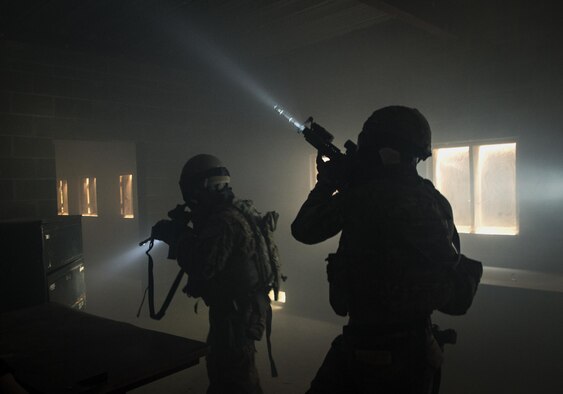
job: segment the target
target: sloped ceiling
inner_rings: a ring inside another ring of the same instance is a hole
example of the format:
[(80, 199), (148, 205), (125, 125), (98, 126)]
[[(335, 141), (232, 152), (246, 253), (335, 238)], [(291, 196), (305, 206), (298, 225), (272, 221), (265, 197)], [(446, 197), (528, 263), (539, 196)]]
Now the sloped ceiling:
[(563, 10), (563, 3), (549, 0), (516, 0), (501, 2), (486, 0), (221, 0), (12, 0), (5, 0), (0, 5), (0, 35), (8, 39), (80, 50), (92, 50), (100, 53), (149, 58), (174, 59), (178, 54), (178, 38), (197, 31), (239, 53), (260, 57), (286, 53), (298, 48), (325, 41), (362, 29), (372, 28), (392, 20), (413, 26), (442, 40), (483, 40), (494, 42), (524, 39), (561, 40), (560, 16)]
[[(280, 0), (220, 0), (198, 1), (176, 0), (80, 0), (39, 1), (18, 0), (5, 2), (0, 11), (3, 36), (10, 39), (60, 46), (73, 49), (87, 49), (107, 53), (127, 54), (131, 53), (158, 56), (174, 53), (175, 49), (170, 36), (170, 30), (174, 28), (179, 35), (192, 30), (204, 31), (206, 36), (225, 42), (237, 49), (263, 56), (280, 53), (326, 40), (389, 20), (389, 15), (368, 4), (353, 0)], [(188, 29), (183, 31), (178, 25)]]

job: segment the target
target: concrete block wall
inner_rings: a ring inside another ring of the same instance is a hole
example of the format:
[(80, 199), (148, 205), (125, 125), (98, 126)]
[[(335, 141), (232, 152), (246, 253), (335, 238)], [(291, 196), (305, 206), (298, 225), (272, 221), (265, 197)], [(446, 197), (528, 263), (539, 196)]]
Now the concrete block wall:
[(189, 153), (183, 144), (177, 144), (165, 142), (154, 142), (146, 143), (142, 142), (137, 145), (138, 175), (140, 180), (138, 194), (144, 198), (139, 199), (139, 212), (142, 212), (140, 227), (148, 236), (151, 226), (161, 219), (167, 219), (166, 213), (175, 207), (175, 204), (181, 203), (181, 195), (178, 185), (180, 171)]
[[(192, 100), (203, 88), (195, 86), (185, 71), (166, 69), (109, 58), (0, 40), (0, 219), (40, 217), (56, 215), (56, 179), (53, 140), (60, 139), (133, 141), (139, 144), (139, 168), (146, 168), (147, 179), (137, 179), (139, 190), (147, 190), (151, 192), (147, 199), (140, 193), (139, 204), (144, 208), (140, 212), (148, 212), (154, 217), (162, 217), (169, 208), (158, 201), (170, 201), (169, 191), (161, 185), (171, 183), (171, 172), (176, 177), (181, 166), (175, 158), (178, 144), (190, 137), (185, 132), (197, 123), (197, 130), (205, 131), (206, 127), (201, 120), (208, 117), (204, 99)], [(157, 143), (163, 140), (170, 141), (169, 145)]]
[(25, 96), (19, 97), (3, 90), (3, 94), (7, 97), (8, 105), (2, 108), (0, 116), (0, 218), (4, 219), (54, 216), (56, 212), (56, 182), (54, 148), (51, 139), (36, 135), (34, 129), (32, 109), (25, 109), (24, 106), (33, 106), (35, 102), (33, 96), (27, 102)]

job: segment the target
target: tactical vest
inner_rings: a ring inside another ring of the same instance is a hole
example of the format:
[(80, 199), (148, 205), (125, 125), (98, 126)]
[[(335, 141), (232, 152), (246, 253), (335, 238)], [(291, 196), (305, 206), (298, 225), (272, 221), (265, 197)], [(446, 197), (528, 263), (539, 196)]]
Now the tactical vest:
[[(329, 263), (329, 276), (336, 277), (347, 287), (341, 293), (345, 299), (331, 300), (340, 305), (346, 305), (351, 320), (364, 324), (398, 323), (428, 316), (448, 299), (453, 287), (445, 267), (455, 261), (455, 250), (452, 246), (454, 227), (451, 209), (446, 199), (437, 192), (431, 183), (417, 176), (408, 176), (399, 178), (389, 177), (372, 181), (347, 191), (343, 212), (344, 222), (338, 252)], [(427, 256), (436, 264), (429, 263)]]

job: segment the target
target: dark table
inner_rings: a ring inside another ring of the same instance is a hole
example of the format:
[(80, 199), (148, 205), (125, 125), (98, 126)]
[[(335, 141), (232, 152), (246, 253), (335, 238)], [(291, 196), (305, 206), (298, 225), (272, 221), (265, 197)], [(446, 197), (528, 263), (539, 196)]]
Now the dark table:
[(197, 364), (206, 351), (206, 345), (202, 342), (137, 327), (133, 325), (96, 316), (53, 303), (41, 305), (0, 314), (0, 356), (13, 368), (15, 377), (29, 390), (44, 393), (95, 393), (124, 392)]

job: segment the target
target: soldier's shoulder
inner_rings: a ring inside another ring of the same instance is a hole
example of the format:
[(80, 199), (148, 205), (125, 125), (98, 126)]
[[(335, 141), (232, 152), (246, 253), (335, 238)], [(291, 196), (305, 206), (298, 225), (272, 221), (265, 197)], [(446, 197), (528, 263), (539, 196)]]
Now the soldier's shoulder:
[(433, 183), (430, 179), (424, 178), (419, 176), (419, 178), (423, 184), (429, 187), (435, 188), (434, 184)]
[(224, 226), (242, 229), (248, 231), (249, 227), (247, 215), (240, 209), (238, 205), (234, 202), (230, 204), (226, 204), (216, 211), (214, 215), (214, 221), (218, 221), (222, 222)]
[(243, 218), (240, 212), (234, 205), (230, 204), (225, 204), (216, 210), (212, 215), (215, 220), (228, 221), (239, 221), (243, 219)]
[(451, 205), (448, 200), (434, 185), (430, 180), (423, 178), (421, 178), (423, 182), (424, 186), (426, 186), (430, 191), (432, 195), (446, 210), (446, 212), (448, 212), (450, 216), (453, 215)]
[(239, 234), (243, 234), (248, 232), (248, 224), (245, 222), (243, 217), (237, 212), (235, 208), (227, 206), (221, 206), (209, 215), (201, 232), (199, 237), (235, 237)]

